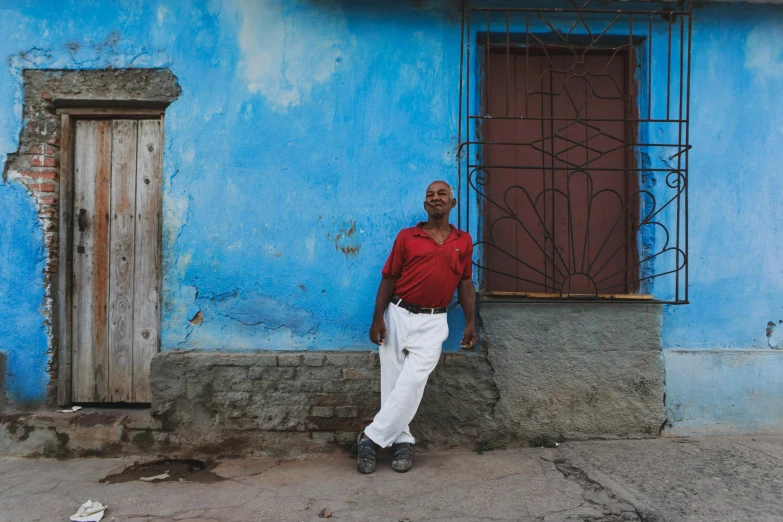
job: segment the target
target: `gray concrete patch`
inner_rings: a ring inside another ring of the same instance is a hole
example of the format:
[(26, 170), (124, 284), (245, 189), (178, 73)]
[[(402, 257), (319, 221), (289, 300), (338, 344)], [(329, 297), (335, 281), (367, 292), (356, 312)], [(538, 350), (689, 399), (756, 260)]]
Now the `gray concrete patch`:
[(569, 443), (559, 448), (558, 456), (636, 508), (644, 520), (689, 521), (739, 520), (744, 521), (760, 521), (783, 520), (783, 437), (746, 436), (742, 437), (707, 437), (688, 439), (673, 439), (578, 442)]
[(664, 421), (664, 371), (660, 346), (661, 310), (660, 305), (608, 304), (589, 306), (573, 304), (490, 305), (482, 306), (484, 343), (492, 369), (499, 399), (494, 411), (495, 422), (514, 437), (525, 440), (543, 437), (555, 440), (657, 436)]

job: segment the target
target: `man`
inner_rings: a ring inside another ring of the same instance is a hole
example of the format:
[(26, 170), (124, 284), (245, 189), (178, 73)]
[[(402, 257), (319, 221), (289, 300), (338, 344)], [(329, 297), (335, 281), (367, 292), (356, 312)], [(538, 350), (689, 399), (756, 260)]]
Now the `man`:
[(382, 273), (382, 280), (377, 294), (370, 336), (372, 342), (379, 345), (381, 369), (381, 408), (372, 422), (358, 438), (357, 467), (361, 473), (372, 473), (375, 469), (375, 449), (392, 446), (394, 454), (392, 468), (399, 472), (406, 472), (412, 466), (412, 446), (415, 441), (408, 426), (419, 406), (429, 374), (433, 371), (439, 359), (443, 343), (448, 336), (446, 309), (458, 287), (459, 298), (466, 320), (462, 343), (463, 349), (469, 349), (477, 343), (474, 312), (475, 306), (475, 291), (472, 280), (472, 240), (469, 234), (449, 225), (449, 213), (457, 205), (451, 187), (443, 181), (434, 181), (426, 190), (424, 208), (428, 215), (428, 222), (400, 231)]

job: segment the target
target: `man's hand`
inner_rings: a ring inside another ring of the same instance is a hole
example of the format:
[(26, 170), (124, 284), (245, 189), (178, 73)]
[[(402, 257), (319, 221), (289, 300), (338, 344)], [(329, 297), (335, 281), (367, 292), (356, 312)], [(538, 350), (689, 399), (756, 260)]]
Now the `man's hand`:
[(380, 346), (384, 342), (386, 335), (386, 326), (384, 321), (381, 317), (380, 319), (373, 319), (373, 321), (370, 330), (370, 338), (371, 342)]
[(476, 344), (478, 340), (476, 330), (474, 325), (470, 324), (465, 328), (461, 345), (462, 350), (469, 350), (473, 348)]

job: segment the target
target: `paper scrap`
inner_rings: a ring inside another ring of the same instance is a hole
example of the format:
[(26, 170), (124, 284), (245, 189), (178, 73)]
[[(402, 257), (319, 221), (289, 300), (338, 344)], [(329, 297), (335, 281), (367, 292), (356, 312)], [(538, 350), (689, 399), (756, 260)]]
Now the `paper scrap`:
[(103, 517), (108, 506), (103, 505), (97, 501), (88, 500), (88, 501), (81, 505), (77, 512), (74, 515), (70, 516), (70, 520), (74, 522), (99, 522)]
[(59, 412), (64, 413), (69, 413), (78, 411), (83, 408), (81, 407), (83, 406), (73, 406), (69, 409), (61, 410), (59, 410)]
[(170, 476), (168, 472), (165, 473), (148, 477), (140, 477), (140, 481), (150, 482), (158, 480), (163, 480), (169, 478)]

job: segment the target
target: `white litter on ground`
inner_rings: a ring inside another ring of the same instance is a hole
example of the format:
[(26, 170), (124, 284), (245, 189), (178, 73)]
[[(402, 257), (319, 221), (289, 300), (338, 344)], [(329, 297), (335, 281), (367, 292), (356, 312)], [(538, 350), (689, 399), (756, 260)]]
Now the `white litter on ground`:
[(139, 480), (147, 482), (152, 482), (158, 480), (163, 480), (169, 478), (170, 476), (168, 472), (165, 472), (165, 473), (154, 476), (146, 477), (140, 477), (140, 479)]
[(97, 501), (89, 500), (83, 504), (74, 515), (70, 516), (70, 520), (74, 522), (99, 522), (103, 517), (108, 506), (103, 505)]
[(77, 411), (83, 408), (81, 407), (83, 406), (73, 406), (69, 409), (61, 410), (59, 410), (59, 412), (64, 413), (69, 413)]

